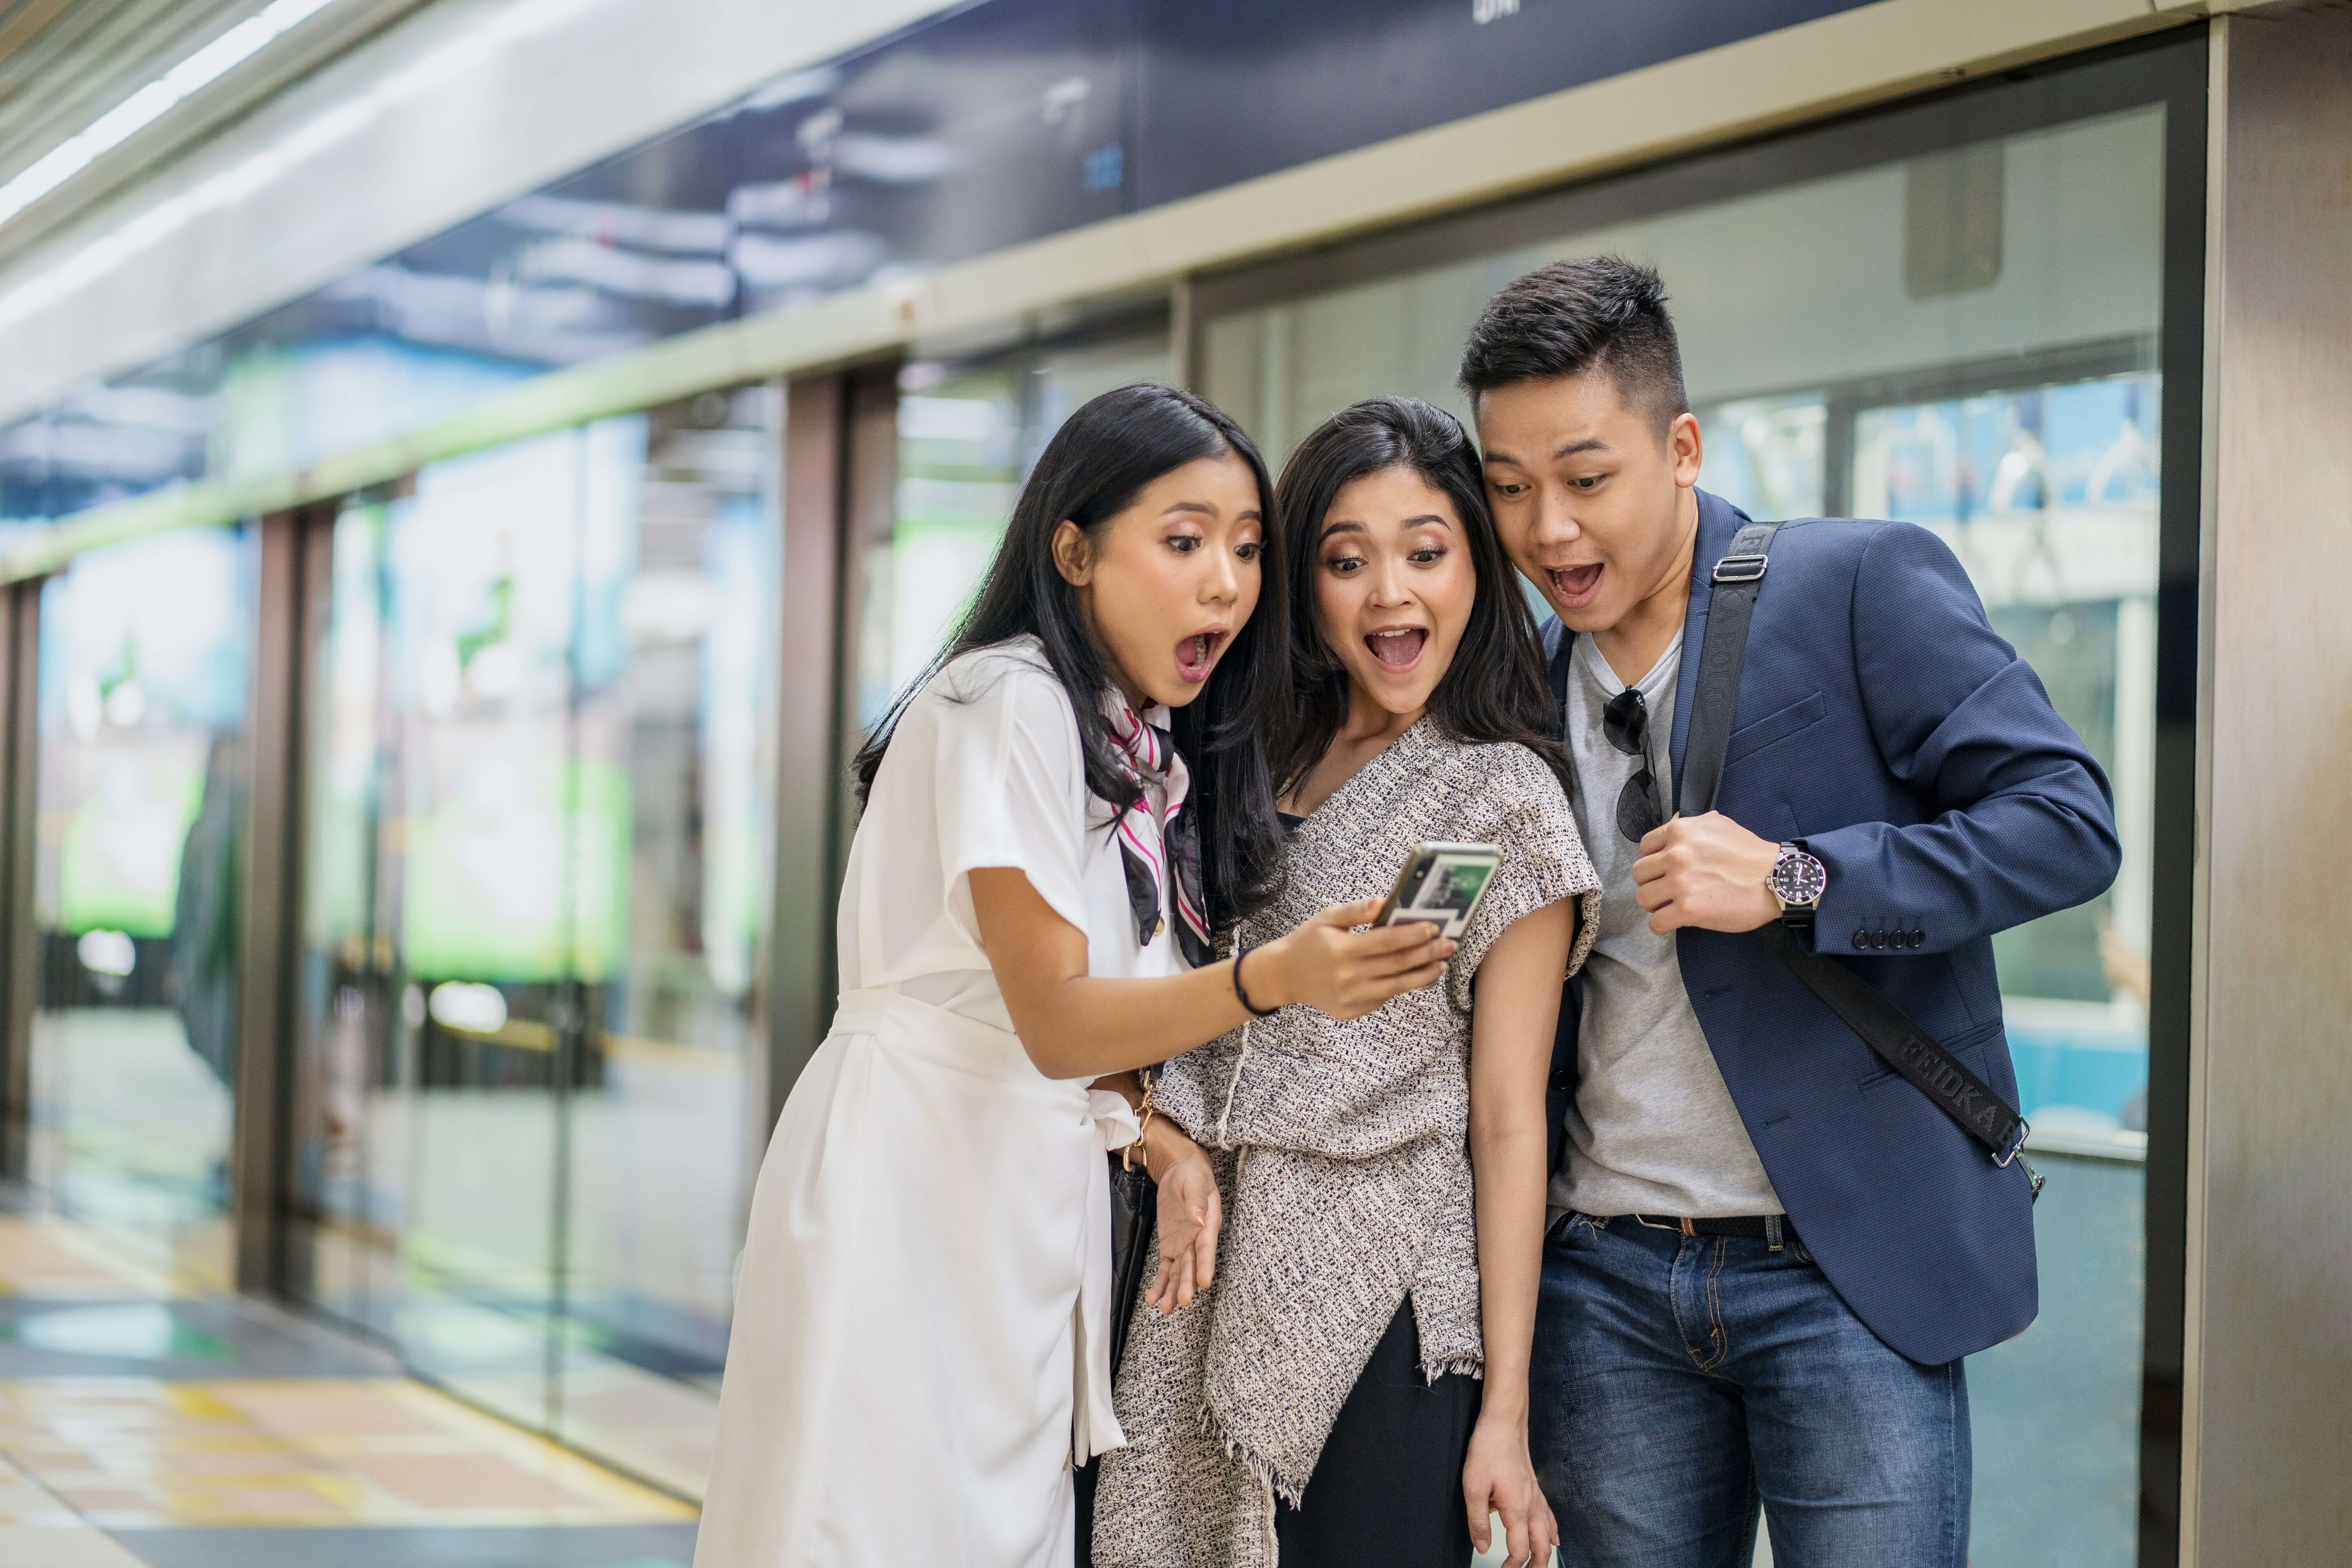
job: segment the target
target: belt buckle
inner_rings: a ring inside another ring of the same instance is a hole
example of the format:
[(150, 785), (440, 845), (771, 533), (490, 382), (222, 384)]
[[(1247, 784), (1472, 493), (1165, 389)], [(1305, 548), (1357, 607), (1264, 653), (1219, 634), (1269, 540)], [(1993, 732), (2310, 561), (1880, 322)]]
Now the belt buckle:
[(1671, 1224), (1654, 1221), (1643, 1215), (1636, 1213), (1631, 1216), (1644, 1227), (1675, 1232), (1688, 1238), (1697, 1236), (1693, 1220), (1687, 1216), (1676, 1216)]

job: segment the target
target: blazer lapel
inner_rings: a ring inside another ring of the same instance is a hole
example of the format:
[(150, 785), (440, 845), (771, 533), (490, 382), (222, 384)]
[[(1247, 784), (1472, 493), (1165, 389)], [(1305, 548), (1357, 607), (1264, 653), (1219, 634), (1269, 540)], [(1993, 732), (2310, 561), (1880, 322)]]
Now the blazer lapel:
[(1686, 738), (1713, 585), (1712, 574), (1715, 563), (1724, 556), (1740, 526), (1750, 520), (1742, 511), (1712, 493), (1702, 489), (1695, 491), (1698, 506), (1698, 523), (1677, 679), (1670, 746), (1672, 784), (1679, 798)]

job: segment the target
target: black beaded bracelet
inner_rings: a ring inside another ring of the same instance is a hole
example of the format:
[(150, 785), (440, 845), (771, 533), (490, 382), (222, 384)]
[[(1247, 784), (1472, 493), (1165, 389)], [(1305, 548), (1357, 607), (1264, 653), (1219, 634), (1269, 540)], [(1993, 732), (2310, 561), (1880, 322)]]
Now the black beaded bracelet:
[(1260, 1008), (1252, 1002), (1244, 987), (1241, 973), (1242, 961), (1255, 949), (1254, 945), (1244, 945), (1237, 949), (1233, 963), (1232, 978), (1236, 997), (1249, 1013), (1257, 1017), (1271, 1016), (1279, 1008), (1276, 1007)]

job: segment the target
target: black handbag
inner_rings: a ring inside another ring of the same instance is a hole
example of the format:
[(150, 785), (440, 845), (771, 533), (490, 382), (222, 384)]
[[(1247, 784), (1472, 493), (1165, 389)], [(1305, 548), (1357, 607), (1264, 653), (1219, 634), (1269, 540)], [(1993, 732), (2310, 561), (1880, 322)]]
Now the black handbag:
[[(1113, 1383), (1116, 1386), (1133, 1310), (1147, 1274), (1156, 1235), (1157, 1185), (1143, 1165), (1139, 1131), (1137, 1142), (1108, 1155), (1111, 1200), (1112, 1283), (1109, 1363)], [(1156, 1068), (1146, 1068), (1137, 1075), (1144, 1089), (1144, 1123), (1148, 1125)]]
[(1111, 1202), (1112, 1266), (1111, 1323), (1109, 1332), (1109, 1361), (1113, 1381), (1116, 1386), (1133, 1310), (1146, 1276), (1156, 1235), (1157, 1186), (1139, 1158), (1130, 1165), (1121, 1158), (1122, 1151), (1109, 1155)]
[[(1116, 1387), (1134, 1308), (1146, 1276), (1156, 1235), (1157, 1184), (1144, 1169), (1138, 1147), (1133, 1163), (1126, 1160), (1127, 1149), (1108, 1154), (1108, 1175), (1111, 1201), (1111, 1284), (1109, 1348), (1111, 1376)], [(1099, 1479), (1099, 1458), (1090, 1458), (1076, 1468), (1075, 1481), (1076, 1513), (1076, 1568), (1092, 1568), (1092, 1522), (1096, 1492)]]

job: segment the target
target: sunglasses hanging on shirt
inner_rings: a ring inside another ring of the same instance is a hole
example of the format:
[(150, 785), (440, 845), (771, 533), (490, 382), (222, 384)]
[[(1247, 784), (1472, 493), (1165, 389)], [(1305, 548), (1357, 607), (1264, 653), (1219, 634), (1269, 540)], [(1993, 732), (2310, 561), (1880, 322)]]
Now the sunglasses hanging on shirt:
[(1610, 700), (1602, 710), (1602, 732), (1609, 743), (1621, 752), (1642, 759), (1642, 767), (1623, 784), (1615, 805), (1615, 821), (1621, 835), (1637, 844), (1664, 822), (1664, 814), (1658, 803), (1656, 778), (1649, 759), (1650, 718), (1645, 700), (1639, 689), (1629, 686)]

